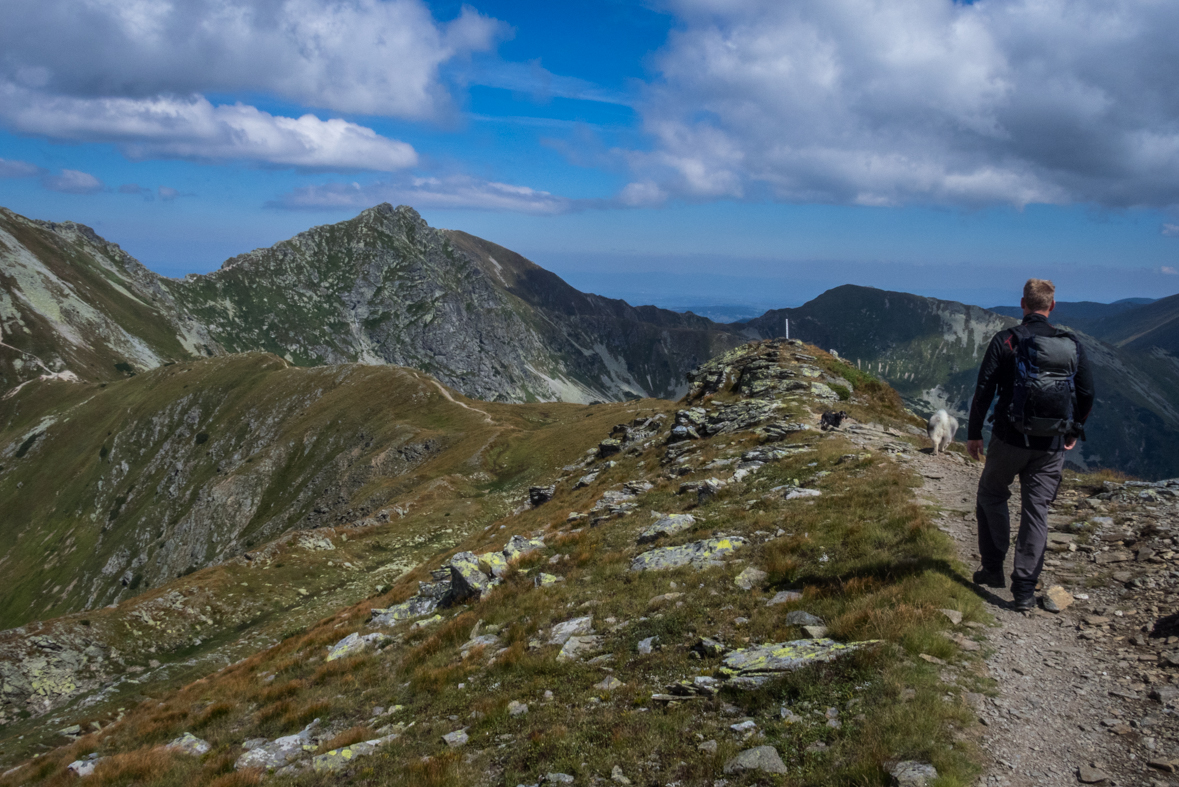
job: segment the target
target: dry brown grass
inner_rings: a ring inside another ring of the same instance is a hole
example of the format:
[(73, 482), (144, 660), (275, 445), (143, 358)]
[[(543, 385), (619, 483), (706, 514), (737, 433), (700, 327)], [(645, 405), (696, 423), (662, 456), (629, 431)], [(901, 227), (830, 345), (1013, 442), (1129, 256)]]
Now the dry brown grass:
[(379, 735), (370, 727), (366, 725), (360, 725), (346, 730), (320, 746), (320, 751), (328, 751), (348, 746), (362, 741), (374, 739)]
[(346, 673), (350, 671), (349, 659), (338, 659), (334, 661), (326, 663), (318, 668), (313, 674), (309, 682), (312, 685), (318, 685), (323, 683), (329, 679)]
[(263, 779), (263, 775), (261, 769), (249, 769), (225, 774), (218, 777), (209, 783), (208, 787), (254, 787), (262, 783)]
[(316, 718), (325, 718), (329, 716), (332, 708), (331, 702), (324, 700), (319, 700), (293, 709), (282, 716), (281, 721), (284, 728), (301, 728)]
[(177, 733), (189, 716), (188, 710), (165, 708), (135, 720), (132, 724), (133, 734), (137, 739), (145, 741), (157, 741)]
[(296, 679), (279, 685), (271, 685), (259, 691), (255, 696), (258, 701), (264, 704), (269, 704), (279, 700), (290, 698), (298, 694), (307, 688), (307, 683), (301, 680)]
[(231, 714), (236, 709), (237, 705), (229, 702), (216, 702), (203, 710), (197, 718), (192, 722), (192, 727), (197, 730), (202, 729), (218, 719), (223, 718)]
[(140, 749), (107, 757), (99, 761), (89, 783), (95, 787), (110, 787), (138, 785), (160, 777), (173, 767), (174, 759), (172, 754), (158, 747)]
[(407, 769), (407, 782), (415, 787), (443, 787), (452, 783), (451, 773), (459, 755), (448, 753), (419, 760), (410, 763)]
[(294, 704), (289, 700), (282, 700), (262, 707), (254, 715), (254, 719), (257, 724), (264, 724), (275, 719), (283, 717), (294, 710)]
[(207, 777), (212, 778), (224, 774), (231, 773), (234, 769), (234, 765), (238, 756), (238, 751), (236, 750), (225, 751), (211, 755), (203, 764), (202, 769), (202, 774)]

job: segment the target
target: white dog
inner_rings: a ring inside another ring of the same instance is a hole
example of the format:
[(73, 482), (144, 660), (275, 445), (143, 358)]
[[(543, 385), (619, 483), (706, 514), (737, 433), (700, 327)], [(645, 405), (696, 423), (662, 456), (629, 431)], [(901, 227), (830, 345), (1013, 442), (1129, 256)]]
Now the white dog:
[(928, 421), (927, 432), (933, 444), (933, 455), (946, 451), (952, 442), (958, 429), (958, 422), (943, 409), (939, 409)]

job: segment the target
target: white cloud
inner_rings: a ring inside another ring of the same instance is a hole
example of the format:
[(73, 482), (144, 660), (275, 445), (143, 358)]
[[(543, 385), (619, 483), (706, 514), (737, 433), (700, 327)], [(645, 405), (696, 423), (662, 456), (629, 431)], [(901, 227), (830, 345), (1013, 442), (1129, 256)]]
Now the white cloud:
[(179, 191), (173, 188), (166, 186), (160, 186), (158, 189), (158, 193), (160, 198), (165, 201), (171, 201), (182, 195)]
[(14, 178), (29, 177), (41, 174), (42, 171), (40, 167), (24, 161), (7, 159), (0, 158), (0, 178)]
[(166, 158), (212, 161), (245, 159), (273, 165), (312, 169), (393, 171), (414, 165), (418, 159), (412, 146), (380, 135), (369, 128), (339, 119), (322, 120), (310, 114), (297, 118), (275, 116), (243, 104), (215, 106), (201, 96), (185, 99), (163, 97), (144, 99), (114, 98), (84, 99), (46, 96), (12, 85), (0, 85), (0, 116), (11, 129), (61, 140), (116, 142), (131, 159)]
[(1166, 266), (1162, 266), (1160, 269), (1160, 273), (1168, 275), (1179, 275), (1179, 271), (1177, 271), (1174, 267)]
[(667, 193), (658, 185), (650, 181), (628, 183), (619, 193), (617, 201), (623, 205), (630, 207), (646, 207), (660, 205), (667, 199)]
[(665, 0), (680, 21), (654, 61), (661, 73), (640, 104), (644, 126), (657, 143), (653, 151), (633, 156), (638, 181), (651, 181), (676, 195), (702, 199), (771, 197), (782, 200), (887, 205), (915, 202), (966, 205), (1090, 202), (1111, 206), (1179, 204), (1179, 106), (1172, 82), (1179, 60), (1173, 37), (1179, 26), (1179, 4), (1141, 0), (986, 0), (972, 4), (941, 0), (724, 0)]
[(367, 208), (380, 203), (407, 204), (419, 209), (424, 208), (474, 209), (550, 215), (567, 212), (575, 206), (569, 199), (526, 187), (480, 180), (464, 176), (453, 176), (445, 178), (409, 178), (402, 180), (378, 182), (362, 185), (358, 183), (332, 183), (298, 188), (276, 200), (270, 206), (288, 209), (340, 209)]
[(42, 185), (47, 189), (59, 192), (73, 194), (92, 194), (102, 191), (105, 187), (99, 179), (88, 173), (71, 169), (63, 169), (60, 174), (55, 176), (45, 175), (42, 179)]
[(1179, 224), (1164, 223), (1162, 226), (1161, 231), (1164, 236), (1179, 236)]
[(158, 96), (218, 93), (264, 93), (325, 110), (416, 119), (437, 117), (451, 111), (451, 99), (439, 71), (444, 64), (493, 47), (508, 32), (503, 24), (464, 6), (458, 19), (440, 24), (421, 0), (87, 0), (5, 1), (4, 23), (0, 28), (0, 78), (45, 94), (81, 98), (153, 98)]

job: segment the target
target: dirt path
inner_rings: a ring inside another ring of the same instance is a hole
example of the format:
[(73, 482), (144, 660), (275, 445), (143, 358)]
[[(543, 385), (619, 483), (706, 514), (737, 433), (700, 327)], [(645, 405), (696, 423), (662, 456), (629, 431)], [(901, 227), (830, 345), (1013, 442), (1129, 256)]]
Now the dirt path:
[(455, 399), (452, 395), (442, 384), (435, 380), (429, 380), (435, 385), (445, 399), (452, 403), (464, 408), (482, 415), (488, 424), (497, 425), (497, 422), (486, 412)]
[[(996, 620), (984, 649), (986, 668), (998, 684), (999, 696), (970, 695), (983, 727), (979, 742), (989, 759), (977, 787), (1069, 787), (1084, 783), (1159, 787), (1179, 785), (1179, 776), (1164, 769), (1171, 763), (1179, 771), (1179, 716), (1149, 695), (1179, 682), (1179, 670), (1156, 669), (1157, 657), (1139, 631), (1154, 618), (1140, 608), (1147, 601), (1120, 582), (1108, 582), (1087, 553), (1074, 564), (1050, 552), (1043, 578), (1044, 588), (1059, 582), (1076, 595), (1077, 602), (1058, 616), (1040, 609), (1026, 615), (1012, 610), (1010, 590), (979, 589)], [(925, 480), (918, 497), (940, 509), (937, 525), (956, 542), (960, 559), (973, 570), (979, 566), (974, 504), (981, 465), (958, 455), (938, 456), (911, 451), (893, 453), (896, 460), (914, 468)], [(1076, 512), (1050, 516), (1050, 527), (1085, 518)], [(1018, 483), (1011, 502), (1013, 523), (1019, 522)], [(887, 449), (888, 434), (862, 436)], [(1053, 564), (1067, 564), (1068, 580), (1057, 576)], [(1009, 554), (1004, 573), (1009, 576), (1012, 562)]]

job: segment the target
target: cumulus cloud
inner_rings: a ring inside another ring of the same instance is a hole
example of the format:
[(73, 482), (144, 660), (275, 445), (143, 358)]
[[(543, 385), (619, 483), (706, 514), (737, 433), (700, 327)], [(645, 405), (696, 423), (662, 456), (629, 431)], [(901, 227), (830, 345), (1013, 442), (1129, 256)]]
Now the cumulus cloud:
[(1177, 271), (1174, 267), (1166, 266), (1162, 266), (1160, 269), (1160, 273), (1168, 275), (1179, 275), (1179, 271)]
[(421, 0), (75, 0), (4, 3), (4, 23), (0, 28), (0, 79), (46, 94), (82, 98), (153, 98), (157, 96), (247, 92), (274, 95), (311, 107), (344, 112), (415, 119), (434, 118), (450, 110), (450, 96), (439, 72), (444, 63), (492, 48), (508, 31), (504, 25), (465, 6), (456, 20), (440, 24)]
[(42, 168), (24, 161), (7, 159), (0, 158), (0, 178), (18, 178), (35, 176), (42, 173)]
[(653, 150), (633, 157), (638, 180), (627, 189), (636, 196), (647, 181), (677, 195), (698, 198), (752, 198), (882, 205), (916, 202), (959, 205), (1088, 202), (1109, 206), (1164, 206), (1179, 203), (1179, 104), (1172, 77), (1179, 69), (1179, 51), (1171, 41), (1179, 23), (1179, 4), (1136, 0), (1115, 4), (1100, 0), (988, 0), (972, 4), (941, 0), (794, 0), (665, 0), (679, 22), (655, 60), (660, 77), (650, 85), (641, 105), (644, 126), (656, 142)]
[(1164, 223), (1162, 226), (1161, 231), (1164, 236), (1179, 236), (1179, 224)]
[(166, 186), (160, 186), (158, 189), (158, 196), (164, 201), (171, 201), (182, 195), (179, 191), (173, 188)]
[(343, 209), (366, 208), (379, 203), (407, 204), (417, 208), (458, 208), (551, 215), (570, 211), (575, 205), (569, 199), (527, 187), (481, 180), (465, 176), (452, 176), (444, 178), (413, 178), (376, 182), (364, 185), (357, 183), (332, 183), (298, 188), (274, 201), (269, 206), (287, 209)]
[(59, 175), (44, 175), (41, 181), (44, 188), (57, 192), (82, 195), (100, 192), (105, 188), (102, 182), (94, 176), (88, 173), (71, 169), (63, 169)]
[(418, 159), (413, 148), (406, 143), (381, 136), (371, 129), (340, 119), (321, 120), (310, 114), (297, 118), (272, 115), (247, 105), (214, 105), (201, 96), (184, 99), (164, 97), (143, 99), (115, 98), (87, 99), (38, 95), (10, 84), (0, 86), (0, 116), (11, 129), (61, 140), (115, 142), (131, 159), (168, 158), (213, 161), (246, 159), (273, 165), (311, 169), (392, 171), (414, 165)]

